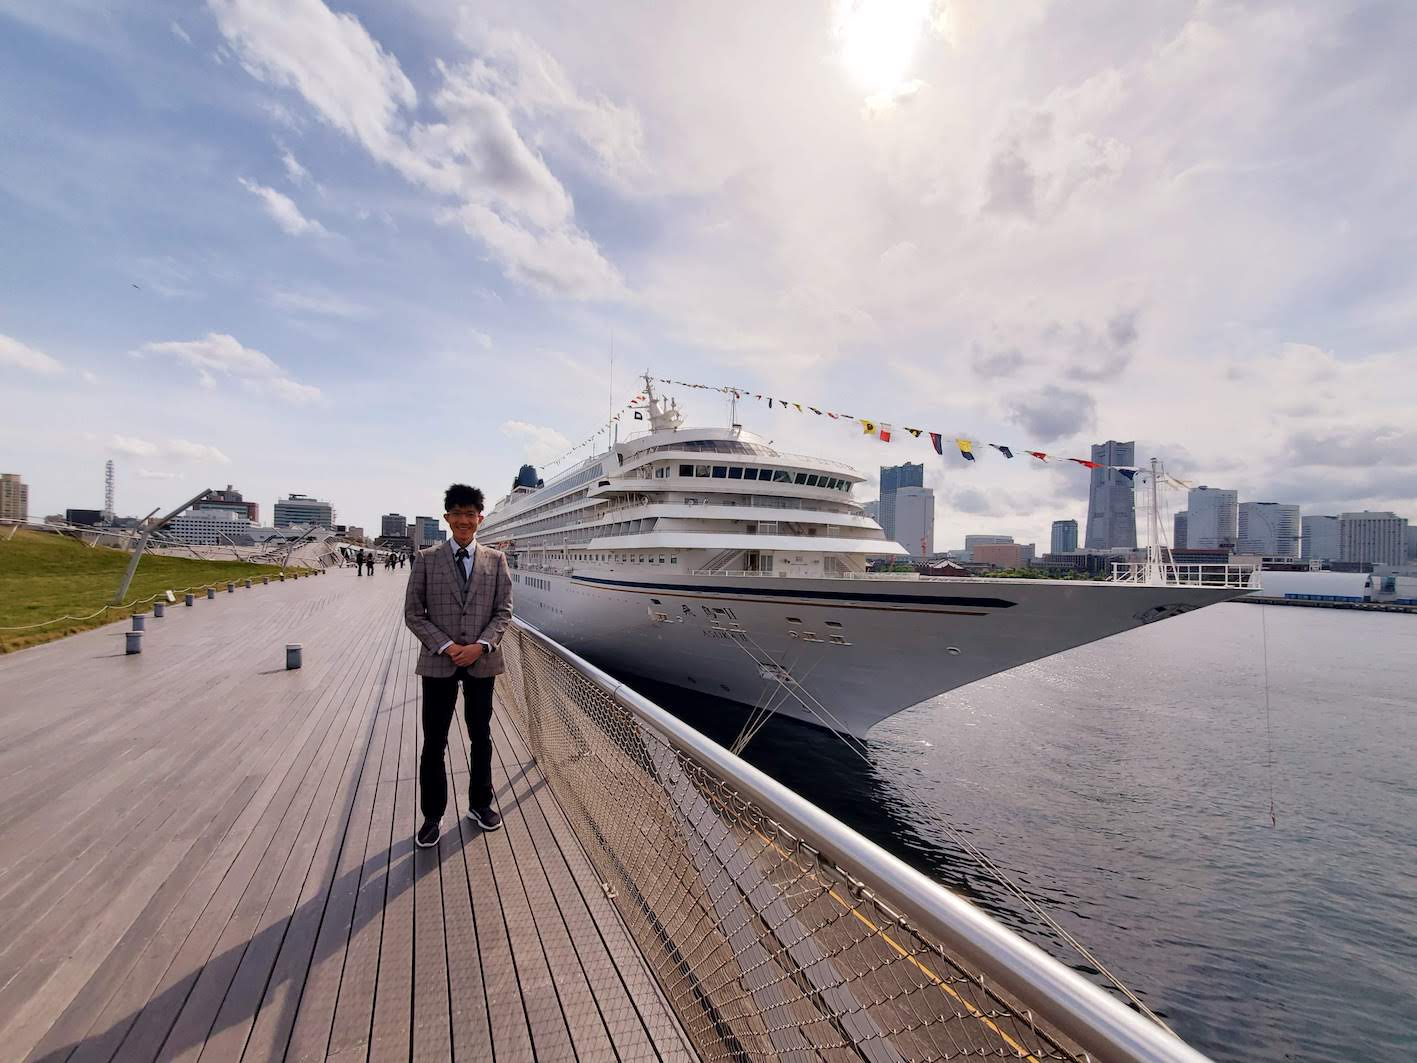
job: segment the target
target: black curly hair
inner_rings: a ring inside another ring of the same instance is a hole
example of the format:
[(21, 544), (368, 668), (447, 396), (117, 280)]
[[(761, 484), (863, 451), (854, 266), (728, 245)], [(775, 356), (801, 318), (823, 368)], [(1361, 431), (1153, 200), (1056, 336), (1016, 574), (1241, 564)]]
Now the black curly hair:
[(480, 513), (484, 511), (484, 495), (481, 489), (464, 484), (457, 483), (450, 486), (445, 493), (444, 502), (444, 512), (450, 512), (456, 508), (472, 506)]

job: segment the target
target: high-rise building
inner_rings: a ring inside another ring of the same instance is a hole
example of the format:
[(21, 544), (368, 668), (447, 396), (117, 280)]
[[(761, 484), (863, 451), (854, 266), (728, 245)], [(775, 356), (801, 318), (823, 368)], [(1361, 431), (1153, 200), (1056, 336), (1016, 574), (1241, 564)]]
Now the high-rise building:
[(934, 552), (934, 523), (935, 497), (932, 489), (921, 487), (900, 487), (895, 493), (895, 524), (898, 535), (895, 541), (906, 548), (912, 556), (927, 557)]
[(286, 527), (296, 525), (309, 525), (333, 529), (335, 523), (333, 506), (329, 502), (318, 500), (306, 495), (293, 493), (275, 503), (273, 523), (277, 527)]
[(1077, 551), (1079, 526), (1077, 521), (1069, 519), (1052, 522), (1051, 530), (1050, 553), (1057, 554)]
[(862, 509), (865, 516), (880, 523), (880, 503), (878, 499), (874, 499), (863, 503)]
[(1301, 546), (1301, 528), (1299, 506), (1270, 502), (1246, 502), (1238, 504), (1236, 550), (1240, 553), (1272, 557), (1299, 558)]
[(1216, 489), (1204, 485), (1189, 490), (1187, 501), (1187, 549), (1235, 549), (1238, 534), (1238, 496), (1235, 490)]
[(1417, 560), (1417, 526), (1410, 523), (1407, 532), (1407, 549), (1406, 553), (1408, 561)]
[(205, 500), (198, 504), (203, 508), (212, 509), (227, 509), (244, 515), (251, 524), (259, 524), (259, 503), (244, 500), (241, 492), (234, 489), (230, 483), (225, 489), (216, 490)]
[(883, 529), (887, 540), (897, 541), (895, 503), (897, 490), (906, 487), (923, 487), (924, 464), (907, 463), (897, 466), (880, 466), (880, 516), (877, 518)]
[(402, 514), (391, 513), (381, 516), (381, 536), (405, 536), (409, 534), (407, 520)]
[(1172, 549), (1186, 549), (1188, 544), (1188, 511), (1182, 510), (1173, 515), (1173, 534)]
[(0, 473), (0, 519), (24, 522), (28, 520), (28, 487), (17, 473)]
[(1339, 519), (1337, 515), (1312, 515), (1301, 517), (1301, 558), (1308, 560), (1339, 560), (1340, 552)]
[(1403, 565), (1406, 556), (1407, 546), (1408, 521), (1389, 511), (1358, 511), (1344, 513), (1339, 516), (1340, 560), (1348, 562), (1368, 562), (1376, 564)]
[(414, 549), (421, 549), (432, 544), (446, 542), (446, 533), (441, 529), (439, 519), (435, 517), (423, 516), (415, 516), (412, 528), (412, 540)]
[[(1117, 547), (1136, 548), (1136, 519), (1133, 481), (1114, 468), (1091, 469), (1088, 519), (1086, 534), (1086, 547), (1090, 549), (1105, 549)], [(1135, 442), (1110, 441), (1091, 447), (1091, 460), (1104, 466), (1133, 466), (1135, 462)]]

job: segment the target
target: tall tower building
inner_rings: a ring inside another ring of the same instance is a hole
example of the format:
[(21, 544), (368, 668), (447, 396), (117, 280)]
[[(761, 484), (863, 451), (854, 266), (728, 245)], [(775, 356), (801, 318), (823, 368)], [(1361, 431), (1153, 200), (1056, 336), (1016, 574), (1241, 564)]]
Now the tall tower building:
[[(1136, 520), (1133, 481), (1113, 468), (1098, 468), (1091, 471), (1088, 520), (1086, 534), (1086, 546), (1090, 549), (1105, 549), (1117, 547), (1136, 548)], [(1108, 441), (1091, 447), (1091, 460), (1105, 466), (1133, 466), (1135, 462), (1135, 442)]]
[(895, 493), (895, 523), (898, 533), (897, 542), (908, 550), (911, 555), (923, 557), (934, 553), (934, 519), (935, 499), (933, 490), (922, 487), (901, 487)]
[(1186, 549), (1188, 545), (1188, 511), (1182, 510), (1173, 515), (1173, 530), (1172, 549)]
[(0, 473), (0, 519), (24, 522), (28, 520), (28, 487), (17, 473)]
[(1235, 490), (1216, 489), (1203, 485), (1188, 491), (1187, 547), (1194, 549), (1234, 549), (1238, 535), (1238, 496)]
[(391, 513), (381, 516), (381, 536), (396, 536), (403, 537), (408, 535), (408, 524), (405, 516), (395, 513)]
[(1301, 542), (1300, 507), (1270, 502), (1246, 502), (1238, 504), (1237, 525), (1237, 549), (1238, 553), (1274, 557), (1299, 558)]
[(1398, 566), (1404, 563), (1406, 553), (1408, 521), (1389, 511), (1358, 511), (1342, 513), (1339, 518), (1340, 561), (1366, 562)]
[(1301, 517), (1302, 538), (1301, 545), (1301, 558), (1308, 560), (1340, 560), (1339, 516), (1335, 515), (1311, 515)]
[(911, 487), (923, 487), (924, 464), (907, 463), (897, 466), (880, 466), (880, 515), (878, 519), (888, 540), (899, 541), (896, 529), (896, 493), (900, 488)]
[(1052, 522), (1051, 531), (1050, 553), (1057, 554), (1076, 552), (1078, 545), (1078, 522), (1074, 520), (1061, 520)]

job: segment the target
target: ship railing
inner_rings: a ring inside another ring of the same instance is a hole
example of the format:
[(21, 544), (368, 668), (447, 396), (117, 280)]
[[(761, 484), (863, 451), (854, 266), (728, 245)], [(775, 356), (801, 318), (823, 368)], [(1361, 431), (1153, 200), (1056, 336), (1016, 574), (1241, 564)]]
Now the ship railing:
[(649, 700), (518, 620), (501, 642), (508, 671), (499, 690), (560, 807), (702, 1059), (845, 1058), (884, 1061), (992, 1056), (1023, 1059), (1197, 1061), (1205, 1057), (977, 909), (681, 722)]
[(1259, 589), (1258, 571), (1254, 566), (1222, 563), (1208, 563), (1127, 561), (1112, 563), (1112, 582), (1151, 585)]

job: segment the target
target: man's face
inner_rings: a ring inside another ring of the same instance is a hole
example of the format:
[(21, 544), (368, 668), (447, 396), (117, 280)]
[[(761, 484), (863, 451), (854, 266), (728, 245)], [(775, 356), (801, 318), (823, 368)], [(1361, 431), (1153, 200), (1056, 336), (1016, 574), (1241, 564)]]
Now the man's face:
[(444, 514), (444, 518), (452, 530), (453, 537), (463, 546), (472, 539), (483, 520), (483, 514), (478, 510), (472, 507), (458, 507)]

